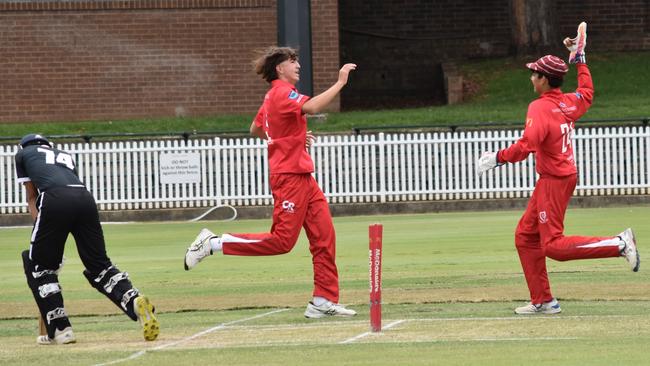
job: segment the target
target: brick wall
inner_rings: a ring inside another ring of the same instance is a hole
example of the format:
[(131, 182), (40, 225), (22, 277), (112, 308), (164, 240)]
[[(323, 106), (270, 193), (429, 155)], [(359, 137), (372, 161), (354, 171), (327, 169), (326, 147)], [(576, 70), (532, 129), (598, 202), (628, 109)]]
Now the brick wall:
[[(4, 0), (0, 5), (0, 122), (100, 120), (184, 115), (199, 116), (232, 113), (254, 113), (268, 87), (252, 70), (253, 50), (277, 43), (277, 0)], [(314, 93), (320, 93), (336, 80), (338, 68), (342, 62), (356, 62), (360, 68), (351, 76), (349, 85), (328, 109), (420, 105), (436, 104), (444, 100), (441, 63), (448, 60), (510, 55), (513, 51), (510, 0), (363, 0), (312, 0), (312, 46)], [(649, 2), (645, 0), (555, 0), (562, 34), (572, 35), (579, 20), (589, 22), (589, 50), (650, 50)]]
[[(312, 0), (311, 5), (312, 51), (313, 93), (316, 95), (323, 92), (333, 84), (338, 78), (338, 71), (341, 65), (339, 62), (339, 33), (338, 10), (337, 0)], [(338, 95), (327, 110), (332, 111), (338, 111), (340, 107), (340, 98)]]
[[(343, 91), (341, 108), (354, 109), (367, 107), (431, 105), (444, 101), (441, 63), (451, 60), (458, 59), (507, 56), (513, 53), (513, 23), (509, 0), (439, 0), (435, 1), (417, 0), (368, 0), (361, 2), (339, 0), (341, 32), (341, 57), (343, 61), (356, 61), (359, 65), (359, 69), (350, 85)], [(561, 35), (575, 35), (577, 25), (584, 19), (589, 23), (589, 50), (650, 50), (650, 26), (648, 22), (649, 0), (555, 0)]]
[(443, 81), (440, 70), (442, 60), (464, 57), (475, 57), (507, 55), (510, 45), (510, 20), (507, 5), (508, 1), (490, 0), (479, 1), (459, 0), (426, 1), (420, 0), (389, 1), (375, 0), (364, 1), (360, 4), (344, 0), (339, 1), (341, 29), (341, 52), (344, 61), (356, 61), (360, 66), (353, 83), (344, 91), (342, 107), (353, 108), (382, 106), (429, 105), (444, 99)]
[(650, 0), (595, 0), (583, 1), (557, 0), (559, 9), (558, 14), (562, 34), (575, 35), (575, 24), (585, 20), (588, 24), (588, 46), (587, 51), (592, 50), (650, 50)]
[[(68, 0), (64, 1), (6, 1), (0, 4), (0, 78), (0, 122), (100, 120), (184, 115), (197, 116), (233, 113), (255, 113), (268, 86), (252, 70), (251, 62), (255, 50), (277, 43), (276, 0), (133, 0), (111, 1)], [(335, 79), (338, 66), (337, 0), (315, 0), (312, 9), (320, 13), (312, 24), (322, 30), (314, 32), (314, 91), (319, 92)], [(330, 107), (338, 110), (338, 102)]]

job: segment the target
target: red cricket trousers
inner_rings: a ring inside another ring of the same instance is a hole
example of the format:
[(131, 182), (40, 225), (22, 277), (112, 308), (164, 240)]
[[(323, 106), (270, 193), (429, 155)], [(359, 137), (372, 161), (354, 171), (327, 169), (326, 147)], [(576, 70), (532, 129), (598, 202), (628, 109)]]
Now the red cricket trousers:
[(576, 185), (577, 175), (571, 175), (564, 177), (540, 177), (536, 185), (525, 212), (520, 220), (515, 233), (515, 243), (530, 293), (531, 301), (534, 304), (550, 301), (553, 297), (551, 293), (546, 266), (546, 257), (561, 261), (581, 259), (615, 257), (620, 256), (619, 249), (620, 240), (616, 237), (564, 236), (564, 218), (567, 207)]
[(273, 222), (270, 233), (231, 233), (222, 235), (223, 251), (224, 255), (255, 256), (267, 256), (285, 254), (292, 250), (297, 241), (302, 227), (304, 227), (308, 238), (312, 257), (314, 285), (313, 296), (323, 297), (335, 303), (339, 302), (339, 290), (338, 275), (335, 259), (335, 232), (326, 198), (315, 180), (311, 174), (274, 174), (269, 178), (274, 200)]

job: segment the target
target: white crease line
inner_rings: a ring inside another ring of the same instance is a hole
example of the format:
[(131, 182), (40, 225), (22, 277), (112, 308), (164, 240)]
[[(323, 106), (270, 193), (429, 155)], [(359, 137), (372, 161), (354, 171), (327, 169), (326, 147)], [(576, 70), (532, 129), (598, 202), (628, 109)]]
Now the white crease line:
[[(549, 320), (586, 319), (584, 320), (592, 319), (596, 320), (601, 319), (624, 318), (629, 318), (638, 317), (638, 315), (540, 315), (527, 316), (520, 315), (501, 317), (460, 317), (438, 318), (412, 318), (402, 319), (406, 322), (418, 321), (425, 322), (470, 321), (520, 321)], [(230, 326), (229, 329), (236, 329), (240, 330), (253, 329), (263, 331), (268, 331), (294, 329), (323, 328), (324, 327), (335, 327), (343, 325), (363, 325), (368, 324), (368, 319), (364, 320), (351, 320), (329, 321), (321, 323), (313, 322), (298, 324), (284, 324), (262, 325), (246, 325)], [(384, 319), (387, 322), (392, 319)]]
[(235, 324), (244, 322), (256, 319), (270, 315), (290, 310), (291, 309), (280, 309), (269, 312), (251, 317), (247, 318), (224, 323), (195, 334), (189, 337), (162, 345), (149, 349), (153, 351), (162, 349), (177, 345), (194, 339), (217, 330), (223, 329), (228, 326)]
[[(401, 319), (405, 322), (452, 322), (481, 321), (537, 321), (577, 319), (594, 319), (631, 318), (635, 315), (550, 315), (528, 316), (517, 315), (519, 316), (497, 317), (461, 317), (439, 318), (413, 318)], [(368, 320), (351, 320), (347, 320), (320, 322), (312, 322), (297, 324), (249, 325), (248, 324), (236, 325), (229, 325), (228, 330), (253, 331), (277, 331), (294, 330), (321, 329), (333, 327), (348, 326), (362, 326), (368, 324)], [(383, 319), (387, 322), (395, 321), (391, 319)]]
[[(357, 340), (365, 337), (373, 333), (371, 332), (366, 332), (364, 333), (363, 333), (353, 337), (340, 342), (338, 343), (341, 344), (346, 344), (351, 343)], [(391, 323), (387, 325), (381, 329), (382, 331), (387, 330), (393, 327), (406, 321), (407, 320), (398, 320), (396, 321)]]
[(119, 363), (135, 359), (143, 355), (148, 351), (145, 350), (141, 350), (125, 358), (112, 361), (106, 363), (98, 364), (94, 365), (97, 366), (110, 365)]
[(135, 359), (151, 351), (156, 351), (180, 344), (210, 333), (224, 328), (230, 325), (248, 321), (274, 314), (290, 310), (291, 309), (280, 309), (246, 318), (224, 323), (200, 332), (186, 338), (176, 341), (163, 344), (159, 346), (141, 350), (125, 358), (99, 364), (95, 364), (94, 366), (100, 366), (111, 365)]
[[(466, 317), (444, 318), (416, 318), (397, 320), (382, 328), (383, 331), (405, 322), (420, 321), (438, 322), (443, 321), (484, 321), (495, 320), (499, 321), (520, 320), (547, 320), (580, 319), (619, 318), (630, 318), (634, 315), (577, 315), (573, 316), (558, 315), (554, 316), (520, 316), (498, 317)], [(280, 309), (247, 318), (224, 323), (181, 340), (139, 351), (125, 358), (96, 365), (97, 366), (112, 365), (137, 358), (149, 351), (156, 351), (180, 344), (217, 330), (229, 327), (234, 324), (240, 323), (277, 313), (287, 311), (292, 309)], [(389, 342), (392, 343), (435, 343), (458, 342), (499, 342), (503, 341), (560, 340), (568, 340), (581, 339), (576, 337), (544, 337), (540, 338), (485, 338), (463, 339), (429, 340), (417, 340), (405, 342)], [(334, 321), (325, 323), (312, 324), (272, 325), (248, 325), (230, 328), (249, 328), (261, 330), (271, 330), (325, 327), (334, 325), (347, 324), (356, 325), (367, 321)], [(338, 344), (347, 344), (372, 334), (371, 332), (366, 332), (340, 342)], [(311, 343), (289, 342), (291, 343), (268, 343), (264, 346), (308, 345)], [(213, 348), (235, 348), (258, 347), (259, 343), (255, 345), (247, 345), (220, 347), (210, 347)]]

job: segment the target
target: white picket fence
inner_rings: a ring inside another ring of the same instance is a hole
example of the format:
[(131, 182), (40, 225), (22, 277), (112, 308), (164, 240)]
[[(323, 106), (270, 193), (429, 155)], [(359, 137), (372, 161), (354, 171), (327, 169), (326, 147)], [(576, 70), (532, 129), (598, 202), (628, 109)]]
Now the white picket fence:
[[(316, 167), (315, 177), (331, 203), (480, 199), (528, 197), (537, 178), (532, 157), (520, 163), (507, 165), (489, 172), (481, 178), (475, 174), (476, 160), (482, 151), (503, 149), (518, 139), (520, 130), (465, 132), (321, 136), (310, 151)], [(58, 147), (73, 153), (76, 160), (80, 176), (95, 197), (101, 210), (207, 207), (223, 204), (238, 206), (271, 204), (272, 198), (268, 183), (267, 155), (265, 141), (249, 138), (232, 139), (215, 138), (206, 140), (91, 143), (63, 144)], [(627, 195), (650, 194), (650, 126), (610, 128), (581, 128), (575, 132), (574, 146), (580, 174), (576, 195)], [(15, 181), (14, 162), (15, 146), (0, 146), (0, 213), (26, 212), (24, 189)], [(160, 183), (159, 158), (161, 153), (189, 153), (200, 153), (200, 182), (165, 184)]]

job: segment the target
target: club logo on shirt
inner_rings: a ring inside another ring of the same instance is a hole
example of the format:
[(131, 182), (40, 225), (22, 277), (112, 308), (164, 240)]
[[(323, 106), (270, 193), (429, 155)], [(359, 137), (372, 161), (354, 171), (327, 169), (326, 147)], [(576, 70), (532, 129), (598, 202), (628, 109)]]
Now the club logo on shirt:
[(289, 99), (294, 100), (298, 99), (299, 95), (300, 94), (293, 90), (292, 90), (288, 97)]
[(286, 200), (282, 202), (282, 205), (283, 211), (290, 213), (294, 213), (294, 209), (295, 205), (293, 202)]
[(540, 212), (539, 213), (539, 223), (544, 224), (548, 222), (548, 220), (546, 211), (542, 211)]

